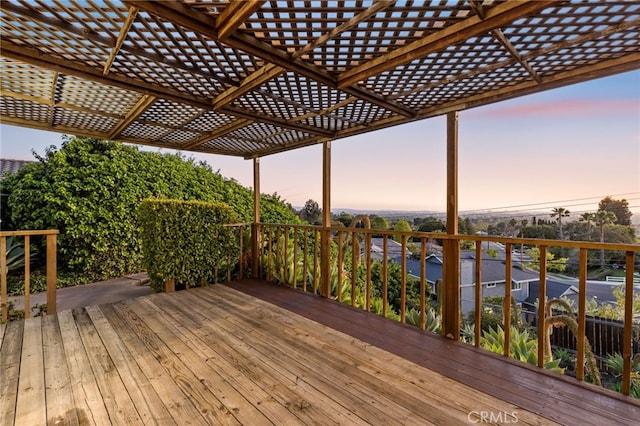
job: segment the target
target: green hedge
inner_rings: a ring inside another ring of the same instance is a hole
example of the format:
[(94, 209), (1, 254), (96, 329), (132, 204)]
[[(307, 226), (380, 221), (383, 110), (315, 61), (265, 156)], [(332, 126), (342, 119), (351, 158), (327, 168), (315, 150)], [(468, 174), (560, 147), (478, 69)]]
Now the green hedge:
[(140, 203), (137, 214), (140, 231), (144, 263), (150, 278), (153, 291), (163, 291), (165, 280), (174, 278), (177, 286), (199, 286), (202, 278), (208, 283), (213, 282), (218, 269), (226, 268), (227, 252), (230, 245), (234, 243), (232, 230), (222, 226), (236, 221), (237, 217), (232, 208), (223, 202), (211, 203), (196, 201), (163, 200), (147, 199)]
[[(253, 192), (232, 180), (226, 179), (208, 165), (176, 154), (161, 154), (156, 152), (140, 151), (136, 147), (89, 138), (72, 137), (65, 140), (61, 149), (49, 148), (42, 158), (13, 174), (0, 178), (0, 212), (2, 229), (59, 229), (58, 271), (80, 275), (90, 281), (104, 280), (144, 270), (142, 251), (136, 221), (136, 211), (141, 201), (148, 198), (223, 202), (233, 207), (241, 222), (250, 222), (253, 217)], [(296, 213), (276, 194), (271, 195), (261, 194), (261, 222), (299, 223)]]

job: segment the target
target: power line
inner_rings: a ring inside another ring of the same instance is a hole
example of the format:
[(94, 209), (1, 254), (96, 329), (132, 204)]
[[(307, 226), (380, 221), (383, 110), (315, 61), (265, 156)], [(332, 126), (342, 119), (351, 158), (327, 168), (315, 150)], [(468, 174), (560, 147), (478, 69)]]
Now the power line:
[[(610, 195), (595, 196), (586, 198), (563, 200), (556, 201), (525, 204), (508, 206), (500, 207), (496, 207), (481, 209), (476, 209), (461, 211), (460, 214), (466, 214), (476, 212), (483, 213), (492, 211), (534, 206), (553, 205), (563, 205), (567, 203), (579, 201), (596, 200), (601, 200), (607, 196), (612, 197), (619, 197), (627, 195), (636, 195), (640, 194), (640, 193), (636, 192), (629, 192), (631, 193), (626, 193)], [(629, 200), (636, 200), (640, 199), (640, 198), (632, 198)], [(578, 205), (585, 205), (590, 203), (575, 204)], [(547, 208), (549, 207), (541, 207), (537, 209)], [(530, 210), (531, 209), (526, 209), (522, 211)]]

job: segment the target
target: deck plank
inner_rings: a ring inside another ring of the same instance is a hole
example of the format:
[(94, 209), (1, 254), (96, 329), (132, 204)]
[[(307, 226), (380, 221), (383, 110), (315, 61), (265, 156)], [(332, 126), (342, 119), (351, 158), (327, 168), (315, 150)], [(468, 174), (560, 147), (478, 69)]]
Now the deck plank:
[[(253, 280), (167, 294), (157, 294), (122, 302), (62, 312), (55, 316), (6, 324), (0, 348), (0, 425), (24, 424), (23, 418), (34, 424), (159, 424), (212, 424), (307, 425), (469, 424), (481, 410), (503, 415), (502, 422), (514, 423), (514, 412), (520, 425), (577, 424), (636, 424), (640, 414), (640, 402), (584, 385), (570, 386), (575, 380), (524, 367), (516, 362), (326, 299)], [(26, 410), (34, 404), (33, 394), (44, 409)]]
[(99, 307), (103, 314), (118, 333), (119, 337), (135, 360), (139, 368), (149, 381), (153, 389), (163, 403), (170, 414), (174, 423), (182, 425), (197, 425), (204, 424), (205, 420), (187, 396), (166, 371), (155, 356), (151, 353), (141, 337), (129, 326), (126, 319), (115, 310), (114, 305), (104, 305)]
[(54, 315), (47, 315), (42, 318), (45, 387), (47, 424), (79, 425), (79, 420), (75, 407), (75, 403), (71, 386), (71, 380), (58, 321), (58, 317)]
[[(164, 342), (153, 331), (138, 313), (126, 302), (115, 304), (113, 308), (126, 318), (129, 325), (143, 340), (148, 349), (168, 373), (175, 383), (192, 402), (207, 423), (213, 424), (236, 425), (240, 424), (234, 416), (232, 412), (225, 407), (219, 396), (215, 394), (200, 380), (204, 377), (199, 377), (191, 371), (187, 364), (191, 361), (196, 362), (189, 351), (176, 353)], [(150, 322), (157, 322), (157, 318), (146, 318)], [(174, 342), (171, 342), (172, 347)]]
[(107, 425), (111, 423), (106, 407), (101, 394), (87, 354), (71, 311), (67, 310), (58, 313), (58, 320), (65, 351), (70, 378), (71, 386), (76, 406), (76, 414), (81, 424)]
[(144, 425), (140, 417), (114, 364), (97, 332), (93, 323), (84, 309), (78, 309), (73, 311), (79, 333), (87, 353), (88, 359), (110, 419), (112, 423), (130, 425)]
[[(235, 309), (248, 312), (255, 311), (264, 319), (270, 319), (279, 324), (285, 324), (289, 327), (284, 332), (290, 334), (292, 338), (300, 340), (325, 352), (329, 349), (338, 353), (340, 358), (348, 361), (351, 368), (350, 375), (359, 377), (365, 380), (372, 380), (385, 386), (380, 387), (373, 383), (367, 384), (382, 394), (401, 399), (405, 404), (409, 403), (413, 413), (426, 408), (433, 417), (434, 410), (447, 414), (442, 418), (431, 418), (437, 421), (456, 420), (462, 422), (467, 420), (466, 415), (460, 417), (459, 413), (469, 413), (480, 405), (486, 410), (514, 412), (518, 407), (505, 403), (487, 395), (476, 392), (471, 388), (436, 373), (425, 375), (423, 371), (413, 363), (364, 342), (355, 339), (346, 348), (343, 334), (327, 327), (320, 328), (298, 324), (300, 320), (285, 312), (276, 310), (273, 306), (257, 299), (246, 299), (233, 290), (220, 286), (219, 292), (226, 302), (235, 303)], [(537, 424), (537, 416), (530, 416), (524, 411), (518, 422), (522, 424)], [(357, 353), (349, 347), (357, 345)], [(428, 396), (425, 403), (423, 396)], [(473, 399), (465, 396), (473, 395)]]
[[(360, 418), (359, 422), (363, 422), (371, 424), (383, 424), (382, 419), (393, 418), (400, 423), (405, 424), (412, 418), (417, 418), (404, 407), (385, 397), (379, 396), (371, 389), (352, 379), (343, 371), (327, 368), (324, 362), (334, 355), (324, 352), (321, 361), (314, 359), (312, 353), (319, 350), (304, 345), (300, 346), (291, 346), (289, 341), (285, 341), (278, 333), (274, 334), (260, 330), (259, 321), (255, 322), (245, 317), (237, 318), (233, 315), (225, 315), (230, 310), (209, 305), (212, 313), (218, 312), (221, 317), (216, 319), (216, 326), (223, 328), (225, 332), (237, 334), (248, 340), (253, 349), (262, 359), (277, 360), (277, 364), (294, 376), (296, 381), (305, 383), (316, 392), (324, 395), (351, 412)], [(192, 303), (199, 303), (199, 298), (194, 293)], [(435, 424), (424, 418), (422, 424)], [(249, 321), (251, 326), (246, 326)]]
[(21, 352), (23, 343), (24, 325), (23, 321), (9, 322), (5, 330), (7, 336), (0, 351), (0, 417), (1, 423), (9, 425), (14, 423), (15, 412), (18, 393), (18, 382), (20, 367)]
[(352, 413), (322, 394), (320, 394), (298, 377), (274, 363), (263, 355), (259, 357), (255, 345), (217, 325), (216, 321), (211, 318), (210, 307), (207, 307), (207, 316), (198, 316), (194, 311), (194, 304), (177, 303), (171, 298), (157, 298), (153, 300), (177, 320), (178, 318), (192, 329), (207, 347), (214, 351), (223, 359), (219, 361), (226, 368), (236, 370), (238, 374), (251, 380), (268, 392), (284, 406), (298, 417), (303, 424), (318, 425), (338, 425), (342, 424), (359, 425), (366, 424)]
[(20, 363), (20, 372), (18, 388), (18, 393), (19, 397), (16, 404), (15, 424), (34, 425), (45, 424), (47, 419), (46, 412), (44, 361), (42, 333), (42, 323), (41, 318), (33, 318), (24, 321), (24, 336), (22, 353)]
[[(154, 333), (163, 341), (172, 342), (171, 349), (185, 364), (200, 381), (214, 394), (230, 413), (242, 424), (271, 426), (273, 424), (265, 413), (260, 412), (255, 404), (250, 403), (243, 395), (240, 389), (236, 389), (227, 379), (222, 372), (207, 363), (207, 356), (200, 356), (194, 349), (193, 343), (184, 333), (189, 331), (184, 328), (180, 330), (175, 325), (168, 321), (161, 315), (157, 315), (159, 308), (147, 299), (129, 301), (125, 303), (136, 311)], [(268, 395), (264, 401), (258, 401), (257, 405), (268, 402)], [(151, 317), (159, 319), (157, 321), (147, 321)], [(284, 416), (283, 421), (288, 420)]]
[[(315, 360), (326, 363), (336, 370), (347, 368), (346, 372), (350, 378), (356, 379), (377, 394), (401, 401), (415, 416), (421, 415), (438, 425), (453, 421), (464, 423), (468, 421), (467, 415), (481, 404), (486, 409), (508, 413), (516, 411), (517, 407), (487, 396), (479, 394), (470, 388), (438, 374), (424, 369), (408, 361), (388, 353), (386, 359), (380, 360), (371, 356), (366, 362), (362, 358), (362, 351), (373, 350), (371, 346), (358, 340), (345, 341), (344, 335), (325, 327), (321, 328), (306, 324), (300, 319), (256, 299), (247, 300), (221, 287), (220, 292), (224, 299), (224, 303), (230, 302), (237, 303), (234, 309), (249, 312), (254, 310), (264, 324), (284, 324), (288, 326), (280, 332), (287, 334), (292, 341), (301, 341), (310, 347), (317, 348), (315, 352), (323, 355)], [(394, 374), (387, 375), (386, 380), (382, 380), (380, 372), (394, 365), (397, 371), (411, 375), (412, 379), (404, 381)], [(539, 418), (523, 412), (518, 420), (522, 424), (538, 424)], [(332, 359), (324, 356), (328, 353), (337, 353), (337, 358), (347, 365), (342, 367), (332, 363)], [(419, 387), (418, 382), (429, 383), (431, 392)], [(334, 345), (324, 339), (332, 335)], [(381, 355), (385, 351), (379, 350), (375, 355)], [(287, 341), (287, 346), (292, 345), (291, 341)], [(368, 364), (369, 368), (360, 368)]]
[(119, 333), (115, 331), (112, 325), (106, 318), (100, 308), (96, 306), (86, 307), (86, 311), (94, 325), (123, 382), (126, 389), (142, 421), (146, 425), (156, 424), (161, 425), (176, 424), (162, 401), (153, 388), (150, 382), (141, 370), (134, 357), (127, 349), (121, 339)]
[[(189, 329), (184, 326), (184, 321), (180, 315), (180, 321), (169, 320), (171, 314), (148, 298), (138, 301), (155, 311), (165, 311), (168, 315), (160, 315), (159, 317), (165, 329), (170, 331), (186, 345), (197, 353), (199, 358), (203, 360), (212, 372), (218, 376), (210, 379), (226, 384), (228, 389), (220, 389), (228, 399), (234, 398), (237, 406), (251, 405), (253, 410), (260, 412), (261, 416), (245, 420), (236, 413), (238, 420), (245, 424), (261, 424), (272, 425), (271, 419), (278, 419), (278, 424), (287, 425), (300, 425), (300, 419), (290, 412), (266, 391), (257, 385), (255, 381), (248, 378), (236, 370), (235, 366), (224, 359)], [(200, 312), (192, 305), (195, 315)]]
[[(435, 335), (431, 335), (408, 325), (403, 325), (333, 301), (300, 292), (297, 296), (292, 289), (265, 283), (261, 281), (246, 280), (230, 283), (231, 287), (324, 324), (439, 372), (453, 379), (470, 385), (474, 388), (561, 423), (574, 423), (600, 425), (606, 423), (633, 425), (637, 424), (636, 419), (640, 417), (640, 405), (638, 401), (601, 388), (586, 384), (497, 355)], [(455, 362), (450, 360), (455, 353)], [(551, 390), (553, 397), (548, 396)]]

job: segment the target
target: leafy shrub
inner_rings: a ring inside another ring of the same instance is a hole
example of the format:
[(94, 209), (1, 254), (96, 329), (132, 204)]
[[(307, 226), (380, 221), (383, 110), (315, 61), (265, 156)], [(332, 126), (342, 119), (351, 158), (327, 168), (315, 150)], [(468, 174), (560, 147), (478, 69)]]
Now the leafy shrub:
[[(58, 241), (58, 264), (64, 270), (84, 275), (94, 280), (111, 278), (143, 270), (142, 254), (135, 216), (136, 209), (142, 200), (151, 197), (226, 203), (232, 206), (241, 221), (250, 221), (253, 215), (253, 196), (251, 191), (213, 171), (206, 163), (198, 163), (183, 156), (140, 151), (135, 147), (83, 137), (71, 137), (64, 141), (61, 149), (49, 148), (39, 162), (29, 164), (16, 173), (8, 175), (1, 180), (2, 192), (10, 195), (2, 199), (3, 218), (9, 214), (11, 220), (1, 223), (4, 228), (8, 223), (15, 229), (60, 229)], [(261, 199), (261, 217), (263, 222), (297, 222), (296, 214), (276, 195), (263, 195)]]
[(175, 279), (176, 284), (191, 286), (199, 284), (201, 280), (212, 281), (218, 268), (226, 265), (227, 251), (232, 241), (232, 231), (222, 225), (236, 221), (236, 215), (230, 207), (223, 203), (209, 203), (194, 201), (157, 200), (145, 200), (140, 205), (138, 212), (145, 266), (149, 275), (152, 290), (160, 291), (166, 279)]
[[(510, 346), (509, 356), (514, 359), (534, 365), (538, 364), (538, 350), (537, 339), (531, 335), (527, 330), (520, 331), (516, 328), (512, 327), (510, 330)], [(504, 352), (505, 333), (501, 326), (495, 329), (483, 330), (481, 341), (481, 345), (483, 348), (502, 355)], [(563, 374), (565, 370), (560, 367), (560, 359), (549, 358), (544, 361), (544, 368)]]

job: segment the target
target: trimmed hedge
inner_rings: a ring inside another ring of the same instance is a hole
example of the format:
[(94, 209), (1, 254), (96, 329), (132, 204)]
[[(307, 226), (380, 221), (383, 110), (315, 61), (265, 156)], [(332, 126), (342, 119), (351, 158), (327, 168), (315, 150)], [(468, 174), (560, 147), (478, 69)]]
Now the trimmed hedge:
[[(0, 199), (0, 226), (3, 230), (24, 229), (58, 229), (58, 271), (77, 275), (89, 281), (103, 280), (144, 270), (142, 252), (136, 217), (136, 211), (141, 201), (148, 198), (224, 202), (233, 208), (242, 223), (253, 219), (253, 192), (233, 180), (224, 178), (207, 164), (176, 154), (161, 154), (156, 152), (140, 151), (135, 147), (113, 142), (74, 136), (65, 140), (61, 149), (49, 148), (40, 160), (0, 179), (0, 188), (3, 195)], [(261, 194), (261, 221), (268, 223), (300, 223), (295, 213), (278, 195)]]
[(191, 286), (200, 285), (202, 278), (206, 282), (215, 281), (215, 274), (219, 268), (226, 268), (228, 246), (235, 243), (231, 229), (222, 225), (236, 222), (236, 214), (230, 206), (221, 202), (213, 203), (190, 201), (147, 199), (141, 202), (137, 212), (143, 255), (143, 260), (151, 282), (151, 288), (155, 291), (163, 291), (165, 280), (174, 278), (177, 286)]

